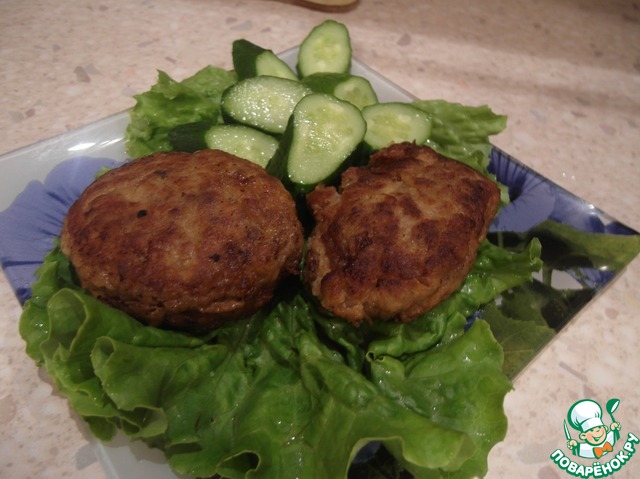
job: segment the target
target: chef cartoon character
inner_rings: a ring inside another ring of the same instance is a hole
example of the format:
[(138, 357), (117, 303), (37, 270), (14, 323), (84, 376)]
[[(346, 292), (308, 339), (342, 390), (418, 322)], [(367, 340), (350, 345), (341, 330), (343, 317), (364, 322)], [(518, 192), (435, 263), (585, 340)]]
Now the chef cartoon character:
[(589, 399), (585, 399), (575, 403), (569, 410), (567, 416), (567, 420), (572, 427), (580, 432), (579, 439), (585, 442), (580, 442), (572, 438), (565, 422), (565, 435), (568, 441), (567, 446), (576, 455), (583, 458), (593, 458), (598, 459), (608, 453), (613, 451), (613, 447), (620, 434), (620, 423), (616, 422), (612, 415), (613, 410), (617, 407), (619, 400), (612, 400), (614, 405), (610, 408), (611, 400), (607, 405), (607, 409), (613, 421), (609, 427), (605, 426), (602, 420), (602, 409), (598, 403)]

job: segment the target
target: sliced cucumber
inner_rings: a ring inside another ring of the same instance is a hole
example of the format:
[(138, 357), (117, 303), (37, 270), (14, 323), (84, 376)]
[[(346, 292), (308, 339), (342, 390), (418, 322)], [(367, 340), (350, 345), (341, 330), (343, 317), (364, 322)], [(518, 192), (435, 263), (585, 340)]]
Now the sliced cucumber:
[(320, 72), (308, 76), (303, 79), (302, 82), (316, 92), (329, 93), (343, 100), (348, 101), (356, 106), (360, 109), (378, 102), (377, 95), (370, 82), (366, 78), (346, 73), (328, 73)]
[(278, 147), (279, 142), (276, 138), (256, 129), (242, 125), (217, 125), (210, 128), (204, 136), (204, 140), (208, 148), (221, 150), (260, 165), (265, 168), (275, 153)]
[(406, 103), (395, 102), (381, 103), (365, 107), (361, 112), (367, 124), (367, 132), (363, 141), (370, 150), (377, 150), (388, 146), (393, 143), (398, 143), (406, 141), (413, 142), (420, 145), (427, 141), (431, 131), (431, 122), (426, 113)]
[(298, 55), (297, 69), (300, 77), (305, 77), (318, 72), (348, 73), (350, 71), (352, 51), (348, 28), (343, 24), (333, 20), (326, 20), (313, 28), (300, 45)]
[(232, 58), (233, 64), (238, 80), (264, 75), (279, 77), (294, 80), (298, 80), (297, 76), (291, 68), (272, 51), (259, 46), (244, 39), (233, 41), (232, 48)]
[(359, 109), (350, 103), (325, 93), (313, 93), (303, 98), (296, 107), (290, 119), (285, 133), (281, 140), (278, 151), (266, 170), (278, 178), (295, 194), (306, 193), (321, 182), (330, 184), (339, 178), (339, 174), (359, 156), (359, 148), (366, 130), (366, 124)]
[(221, 107), (223, 117), (226, 123), (234, 122), (244, 124), (272, 134), (282, 134), (287, 126), (287, 122), (297, 103), (306, 95), (313, 91), (301, 83), (302, 82), (271, 76), (259, 76), (248, 78), (238, 82), (226, 89), (222, 96)]
[(215, 124), (212, 122), (202, 121), (200, 122), (194, 122), (176, 126), (168, 131), (168, 138), (172, 148), (174, 151), (193, 152), (207, 148), (204, 138), (206, 132)]

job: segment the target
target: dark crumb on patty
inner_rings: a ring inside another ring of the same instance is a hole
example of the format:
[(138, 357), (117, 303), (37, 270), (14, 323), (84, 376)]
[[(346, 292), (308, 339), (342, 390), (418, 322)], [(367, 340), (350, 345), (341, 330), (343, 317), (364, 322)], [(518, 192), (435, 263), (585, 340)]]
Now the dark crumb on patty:
[(269, 302), (279, 281), (287, 275), (297, 273), (303, 244), (303, 235), (293, 199), (278, 180), (267, 174), (260, 166), (217, 150), (204, 150), (196, 153), (162, 152), (138, 159), (106, 173), (87, 188), (70, 210), (65, 220), (61, 236), (61, 247), (74, 266), (83, 287), (99, 299), (134, 316), (149, 325), (196, 332), (206, 331), (227, 321), (249, 315)]

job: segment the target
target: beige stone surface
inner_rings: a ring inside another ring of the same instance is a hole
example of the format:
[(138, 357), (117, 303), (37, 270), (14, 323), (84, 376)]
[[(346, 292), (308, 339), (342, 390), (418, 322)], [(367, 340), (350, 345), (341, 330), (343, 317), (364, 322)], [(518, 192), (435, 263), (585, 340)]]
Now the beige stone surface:
[[(243, 37), (279, 52), (299, 43), (310, 28), (329, 16), (348, 24), (356, 57), (412, 94), (422, 98), (439, 98), (469, 104), (486, 104), (509, 117), (509, 129), (495, 138), (494, 143), (547, 177), (635, 229), (640, 229), (640, 126), (640, 5), (632, 0), (489, 0), (478, 2), (455, 0), (362, 0), (354, 11), (333, 15), (268, 0), (173, 0), (32, 1), (2, 0), (0, 8), (0, 154), (55, 136), (133, 106), (132, 94), (146, 90), (155, 80), (157, 68), (180, 80), (208, 64), (231, 67), (230, 48), (232, 40)], [(588, 396), (603, 403), (612, 396), (622, 400), (617, 417), (624, 431), (640, 435), (640, 369), (637, 365), (640, 340), (640, 260), (636, 258), (623, 275), (579, 314), (515, 381), (514, 391), (506, 397), (506, 410), (510, 423), (508, 435), (489, 455), (490, 477), (568, 478), (548, 457), (565, 443), (562, 422), (571, 403)], [(16, 327), (21, 310), (4, 276), (0, 275), (0, 478), (108, 478), (81, 423), (45, 375), (27, 357)], [(640, 478), (640, 457), (635, 457), (612, 477)]]

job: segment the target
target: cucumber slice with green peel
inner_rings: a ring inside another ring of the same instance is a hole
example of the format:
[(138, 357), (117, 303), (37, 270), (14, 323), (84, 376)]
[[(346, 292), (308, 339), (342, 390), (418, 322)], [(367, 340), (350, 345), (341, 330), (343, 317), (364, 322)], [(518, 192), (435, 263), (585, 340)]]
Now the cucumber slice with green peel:
[(288, 120), (297, 103), (305, 96), (313, 91), (301, 83), (302, 82), (271, 76), (259, 76), (245, 79), (236, 83), (225, 90), (222, 96), (221, 105), (222, 115), (226, 123), (239, 123), (259, 129), (272, 134), (282, 134), (286, 128)]
[(295, 108), (282, 139), (277, 153), (267, 167), (268, 172), (281, 179), (294, 195), (307, 193), (319, 183), (331, 184), (338, 179), (341, 172), (360, 158), (360, 146), (366, 130), (366, 124), (359, 109), (350, 103), (339, 99), (332, 95), (321, 93), (314, 93), (304, 97)]
[(297, 61), (297, 68), (299, 76), (303, 78), (315, 73), (322, 72), (349, 73), (351, 64), (352, 50), (348, 28), (343, 24), (333, 20), (327, 20), (313, 28), (300, 45)]
[(398, 143), (408, 141), (420, 145), (425, 143), (429, 137), (431, 130), (431, 123), (427, 114), (407, 103), (395, 102), (380, 103), (363, 108), (362, 113), (367, 125), (367, 131), (363, 141), (369, 150), (377, 150), (388, 146), (393, 143)]
[(207, 148), (204, 138), (206, 133), (214, 124), (214, 122), (204, 121), (194, 122), (176, 126), (168, 131), (168, 138), (172, 148), (174, 151), (189, 152), (193, 152)]
[(232, 47), (232, 58), (233, 64), (238, 80), (242, 80), (253, 77), (266, 75), (295, 80), (299, 79), (293, 70), (271, 50), (259, 46), (245, 39), (241, 39), (233, 42)]
[(217, 125), (209, 128), (204, 136), (204, 140), (208, 148), (221, 150), (252, 162), (265, 168), (277, 150), (279, 143), (278, 139), (259, 130), (243, 125)]
[(366, 78), (346, 73), (335, 73), (319, 72), (305, 77), (302, 82), (316, 92), (329, 93), (343, 100), (348, 101), (361, 109), (367, 106), (378, 103), (377, 95), (370, 82)]

